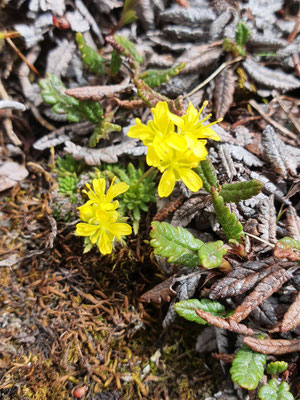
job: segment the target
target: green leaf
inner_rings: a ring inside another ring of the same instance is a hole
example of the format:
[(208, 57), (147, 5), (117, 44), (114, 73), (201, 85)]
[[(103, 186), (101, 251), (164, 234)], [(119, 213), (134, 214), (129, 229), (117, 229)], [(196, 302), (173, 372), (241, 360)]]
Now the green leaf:
[(224, 246), (224, 243), (221, 241), (215, 241), (217, 242), (212, 242), (204, 243), (202, 247), (198, 250), (199, 261), (200, 265), (207, 269), (217, 268), (222, 263), (223, 257), (227, 252), (227, 250)]
[(279, 374), (284, 372), (288, 367), (288, 363), (284, 361), (274, 361), (276, 362), (272, 362), (268, 363), (267, 368), (267, 373), (271, 375), (279, 375)]
[(285, 382), (281, 382), (279, 385), (274, 379), (270, 379), (267, 384), (260, 388), (260, 389), (258, 393), (258, 398), (261, 400), (294, 400), (294, 396), (289, 392), (289, 385)]
[(263, 188), (263, 183), (258, 180), (254, 179), (253, 180), (228, 184), (223, 184), (219, 193), (223, 198), (226, 203), (234, 202), (237, 203), (242, 200), (245, 200), (257, 195)]
[(82, 120), (87, 120), (93, 123), (98, 123), (101, 119), (103, 115), (103, 111), (101, 105), (97, 102), (89, 100), (80, 101), (71, 96), (65, 95), (63, 93), (66, 88), (60, 79), (54, 75), (49, 74), (47, 78), (40, 80), (39, 84), (42, 90), (41, 95), (45, 102), (52, 105), (53, 111), (59, 114), (66, 114), (68, 121), (73, 122), (78, 122)]
[(175, 76), (180, 73), (180, 71), (184, 68), (186, 64), (183, 62), (171, 68), (159, 70), (155, 69), (149, 70), (147, 70), (140, 75), (140, 78), (144, 80), (145, 83), (151, 87), (159, 86), (163, 83), (168, 81), (170, 77), (171, 76)]
[(202, 300), (194, 299), (188, 299), (190, 300), (185, 300), (175, 303), (174, 308), (177, 314), (191, 322), (195, 322), (202, 325), (206, 325), (208, 323), (196, 314), (195, 310), (200, 309), (204, 311), (208, 312), (213, 315), (221, 317), (225, 314), (225, 308), (222, 304), (217, 301), (206, 299), (200, 299)]
[(252, 351), (247, 345), (243, 345), (241, 349), (238, 350), (232, 364), (230, 371), (232, 381), (236, 383), (240, 386), (246, 389), (251, 390), (256, 388), (260, 379), (262, 379), (267, 358), (266, 355)]
[(241, 21), (239, 21), (236, 28), (235, 35), (235, 41), (237, 45), (238, 46), (242, 48), (244, 46), (250, 35), (250, 31), (248, 27)]
[(155, 249), (154, 254), (159, 255), (164, 257), (168, 257), (168, 262), (178, 264), (182, 264), (188, 267), (193, 267), (197, 266), (199, 262), (198, 257), (198, 250), (203, 244), (203, 242), (194, 238), (192, 234), (187, 230), (181, 227), (175, 227), (165, 222), (160, 223), (160, 222), (155, 221), (151, 223), (153, 229), (150, 233), (151, 240), (150, 243)]
[(90, 47), (86, 45), (82, 34), (78, 32), (77, 34), (76, 32), (76, 41), (78, 45), (79, 51), (80, 51), (83, 63), (88, 66), (91, 71), (99, 75), (102, 75), (106, 73), (105, 69), (105, 65), (106, 59), (103, 57), (99, 55), (99, 53)]
[(114, 40), (120, 45), (122, 46), (123, 50), (121, 54), (127, 56), (131, 56), (139, 63), (143, 62), (143, 59), (136, 49), (134, 43), (125, 37), (120, 35), (116, 36), (114, 36)]
[(137, 0), (125, 0), (125, 2), (123, 10), (121, 16), (120, 23), (120, 27), (121, 27), (134, 21), (138, 18), (137, 17), (136, 13), (133, 9), (136, 5), (137, 4)]
[(208, 193), (211, 193), (211, 188), (212, 186), (218, 189), (219, 185), (215, 169), (213, 166), (209, 157), (206, 157), (206, 159), (200, 162), (199, 166), (194, 169), (201, 178), (203, 182), (203, 185), (205, 189)]
[(297, 240), (293, 238), (289, 237), (285, 237), (283, 238), (278, 240), (278, 241), (276, 244), (276, 246), (280, 246), (280, 248), (284, 249), (288, 249), (295, 248), (296, 250), (300, 250), (300, 241)]
[(274, 252), (274, 256), (278, 258), (287, 258), (292, 261), (300, 261), (300, 241), (290, 237), (285, 237), (279, 240), (278, 240), (275, 246)]
[(240, 222), (238, 221), (236, 216), (232, 213), (230, 211), (228, 207), (224, 205), (224, 201), (223, 197), (219, 195), (214, 188), (212, 191), (212, 199), (217, 218), (221, 225), (226, 236), (228, 240), (234, 239), (240, 243), (242, 242), (242, 238), (244, 235), (243, 228)]
[(95, 128), (92, 134), (89, 139), (89, 147), (95, 147), (101, 138), (103, 137), (104, 127), (102, 122), (100, 122)]
[(118, 74), (119, 72), (122, 60), (119, 54), (114, 50), (113, 49), (111, 56), (110, 67), (111, 75), (114, 76)]

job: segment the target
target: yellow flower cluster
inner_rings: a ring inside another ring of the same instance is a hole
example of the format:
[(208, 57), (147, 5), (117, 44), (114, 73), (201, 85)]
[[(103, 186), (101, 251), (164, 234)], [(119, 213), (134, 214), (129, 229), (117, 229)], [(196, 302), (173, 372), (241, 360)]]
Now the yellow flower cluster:
[(122, 235), (129, 235), (133, 232), (129, 224), (117, 222), (120, 216), (120, 215), (116, 210), (119, 204), (117, 200), (113, 201), (115, 197), (127, 191), (129, 186), (123, 182), (114, 184), (114, 178), (106, 194), (105, 193), (106, 183), (105, 179), (100, 177), (99, 174), (98, 179), (93, 179), (93, 189), (87, 184), (88, 191), (83, 191), (88, 195), (89, 199), (84, 205), (78, 208), (80, 212), (80, 219), (84, 222), (76, 224), (76, 234), (79, 236), (89, 237), (91, 243), (96, 244), (103, 255), (112, 253), (112, 242), (116, 240), (120, 241)]
[(218, 141), (220, 140), (219, 136), (210, 128), (210, 126), (221, 121), (216, 121), (208, 125), (203, 124), (211, 115), (199, 121), (200, 115), (207, 103), (206, 101), (198, 112), (190, 102), (187, 109), (186, 114), (180, 117), (170, 112), (168, 108), (167, 102), (158, 102), (156, 107), (151, 109), (153, 116), (153, 120), (149, 121), (147, 125), (142, 124), (139, 118), (136, 119), (136, 125), (129, 129), (128, 136), (134, 138), (138, 138), (148, 147), (146, 160), (148, 165), (156, 167), (163, 173), (158, 188), (158, 193), (160, 197), (166, 197), (170, 195), (174, 188), (176, 181), (182, 180), (189, 189), (194, 192), (198, 191), (202, 186), (202, 180), (193, 169), (198, 166), (200, 161), (204, 160), (208, 154), (205, 145), (207, 141), (202, 139), (212, 139)]

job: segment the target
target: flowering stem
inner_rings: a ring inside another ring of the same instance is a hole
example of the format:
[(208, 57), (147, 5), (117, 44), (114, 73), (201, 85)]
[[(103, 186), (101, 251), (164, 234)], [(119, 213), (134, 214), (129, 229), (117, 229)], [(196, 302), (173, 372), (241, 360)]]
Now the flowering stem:
[(138, 186), (151, 172), (155, 169), (155, 167), (151, 166), (139, 179), (137, 183)]

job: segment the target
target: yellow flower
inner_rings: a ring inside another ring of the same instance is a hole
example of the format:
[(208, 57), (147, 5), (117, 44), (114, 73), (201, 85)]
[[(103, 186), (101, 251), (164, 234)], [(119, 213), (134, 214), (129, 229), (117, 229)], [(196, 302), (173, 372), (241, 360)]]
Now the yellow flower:
[(92, 244), (96, 244), (102, 254), (110, 254), (112, 251), (112, 242), (116, 240), (120, 241), (122, 236), (132, 234), (132, 229), (128, 224), (117, 222), (120, 216), (120, 215), (116, 210), (118, 206), (118, 201), (113, 201), (114, 198), (120, 194), (128, 190), (129, 186), (123, 182), (114, 184), (115, 178), (114, 178), (106, 194), (105, 192), (106, 182), (104, 178), (100, 178), (100, 173), (97, 179), (93, 179), (93, 189), (87, 184), (88, 190), (84, 192), (89, 196), (89, 200), (82, 206), (78, 208), (80, 212), (80, 217), (83, 222), (76, 225), (76, 235), (81, 236), (88, 237)]
[(200, 115), (208, 102), (206, 100), (203, 105), (199, 111), (197, 111), (190, 101), (185, 115), (179, 117), (176, 115), (169, 112), (169, 117), (173, 123), (177, 126), (178, 133), (184, 136), (187, 142), (188, 148), (192, 150), (196, 156), (202, 157), (202, 148), (201, 143), (203, 141), (198, 139), (211, 139), (216, 141), (220, 141), (220, 138), (214, 130), (209, 127), (221, 121), (222, 119), (213, 122), (207, 125), (202, 124), (212, 115), (210, 114), (208, 115), (200, 121), (199, 120)]
[(207, 125), (203, 125), (210, 115), (199, 121), (200, 114), (208, 102), (204, 102), (203, 106), (198, 112), (190, 102), (185, 115), (180, 117), (170, 112), (168, 108), (167, 102), (159, 102), (155, 107), (151, 109), (153, 116), (153, 120), (149, 121), (147, 125), (142, 124), (140, 119), (136, 119), (136, 125), (129, 129), (128, 136), (140, 139), (148, 147), (146, 159), (147, 164), (158, 168), (163, 174), (158, 189), (158, 193), (160, 197), (166, 197), (170, 195), (174, 187), (176, 181), (182, 180), (191, 191), (198, 191), (202, 186), (202, 179), (191, 169), (197, 167), (201, 161), (205, 159), (208, 153), (205, 147), (208, 138), (219, 141), (219, 137), (210, 127), (221, 120), (219, 120)]
[(76, 234), (80, 236), (89, 237), (92, 244), (97, 244), (100, 251), (103, 255), (112, 253), (112, 243), (115, 239), (119, 241), (121, 240), (121, 236), (126, 235), (130, 235), (132, 231), (131, 227), (125, 223), (118, 223), (119, 213), (115, 211), (110, 211), (102, 210), (98, 207), (94, 207), (90, 206), (91, 216), (87, 223), (78, 223), (76, 226)]
[[(201, 179), (198, 174), (191, 169), (198, 166), (199, 162), (199, 158), (194, 155), (192, 151), (181, 152), (174, 150), (172, 150), (167, 153), (165, 157), (160, 163), (157, 167), (163, 174), (160, 181), (158, 188), (158, 193), (160, 197), (168, 197), (172, 192), (174, 188), (176, 181), (182, 180), (189, 189), (194, 192), (199, 191), (203, 184)], [(207, 152), (203, 144), (203, 150), (207, 156)]]
[(87, 207), (93, 204), (97, 206), (103, 210), (115, 210), (118, 206), (118, 200), (112, 201), (115, 197), (127, 191), (129, 187), (126, 183), (122, 182), (114, 184), (115, 179), (114, 177), (109, 188), (105, 195), (106, 181), (104, 178), (100, 178), (100, 173), (98, 178), (93, 180), (93, 190), (89, 184), (87, 184), (88, 191), (83, 191), (88, 195), (89, 199), (84, 205), (78, 208), (82, 214), (82, 215), (89, 210), (84, 211)]

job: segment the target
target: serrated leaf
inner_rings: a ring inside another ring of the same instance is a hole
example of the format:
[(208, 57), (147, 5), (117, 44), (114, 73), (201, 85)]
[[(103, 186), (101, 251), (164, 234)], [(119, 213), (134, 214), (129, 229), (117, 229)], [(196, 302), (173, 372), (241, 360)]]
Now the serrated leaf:
[(208, 156), (205, 160), (201, 161), (199, 165), (195, 170), (197, 173), (201, 178), (203, 182), (204, 187), (207, 192), (211, 193), (211, 188), (212, 186), (217, 189), (219, 185), (215, 169), (213, 166), (209, 157)]
[(272, 362), (268, 363), (267, 368), (266, 370), (268, 374), (273, 375), (279, 375), (279, 374), (284, 372), (288, 367), (288, 363), (284, 361), (274, 361), (276, 362)]
[(128, 56), (132, 56), (136, 61), (140, 63), (143, 62), (143, 58), (141, 56), (138, 52), (133, 42), (126, 38), (126, 37), (119, 35), (118, 36), (114, 36), (114, 40), (120, 45), (121, 45), (123, 49), (124, 49), (122, 54)]
[(39, 84), (42, 90), (41, 95), (45, 102), (52, 105), (53, 111), (59, 114), (65, 113), (69, 122), (78, 122), (82, 120), (86, 120), (95, 123), (99, 122), (103, 115), (103, 111), (99, 102), (88, 100), (79, 100), (71, 96), (63, 94), (66, 88), (61, 80), (54, 75), (48, 74), (48, 78), (40, 80)]
[(245, 200), (257, 195), (263, 188), (263, 183), (258, 180), (252, 179), (254, 180), (240, 182), (229, 184), (223, 184), (219, 193), (223, 198), (226, 203), (234, 202), (237, 203), (242, 200)]
[(222, 263), (223, 257), (227, 252), (227, 250), (224, 246), (224, 243), (221, 241), (217, 241), (215, 242), (210, 242), (203, 244), (203, 246), (198, 250), (198, 254), (200, 263), (200, 265), (207, 269), (217, 268)]
[(163, 83), (168, 81), (170, 77), (171, 76), (175, 76), (180, 73), (180, 71), (184, 68), (186, 64), (183, 62), (181, 63), (174, 66), (175, 67), (159, 70), (155, 69), (149, 70), (147, 70), (141, 74), (140, 78), (144, 80), (145, 83), (151, 87), (159, 86)]
[(241, 21), (239, 21), (236, 28), (235, 35), (235, 41), (238, 46), (243, 47), (248, 39), (250, 35), (250, 31), (248, 27)]
[(230, 107), (233, 102), (234, 95), (235, 89), (235, 77), (232, 68), (226, 68), (216, 77), (215, 82), (214, 98), (215, 100), (216, 110), (215, 114), (217, 119), (222, 118), (225, 116)]
[(282, 382), (279, 384), (273, 379), (271, 379), (267, 384), (260, 388), (259, 393), (258, 391), (258, 396), (260, 400), (293, 400), (294, 396), (289, 392), (289, 386), (286, 382)]
[(86, 45), (82, 34), (78, 32), (77, 34), (76, 32), (76, 43), (77, 41), (79, 51), (80, 51), (83, 63), (88, 66), (91, 71), (99, 75), (101, 75), (105, 74), (105, 65), (106, 59), (103, 57), (96, 51), (90, 47)]
[(240, 244), (242, 241), (242, 237), (246, 234), (244, 234), (242, 225), (237, 219), (237, 217), (232, 213), (230, 211), (228, 207), (224, 205), (224, 201), (223, 197), (218, 194), (216, 190), (212, 190), (212, 199), (217, 218), (221, 225), (226, 236), (228, 240), (233, 239), (237, 240)]
[(114, 50), (113, 50), (111, 55), (110, 68), (111, 73), (113, 76), (118, 74), (119, 72), (122, 60), (119, 54)]
[(254, 352), (247, 346), (243, 345), (241, 349), (238, 350), (232, 364), (230, 371), (232, 381), (236, 383), (240, 386), (251, 391), (257, 387), (259, 380), (263, 378), (264, 373), (264, 369), (266, 362), (266, 355)]
[(152, 229), (149, 236), (153, 239), (150, 242), (155, 249), (153, 253), (164, 257), (168, 257), (168, 262), (178, 264), (182, 264), (188, 267), (193, 267), (197, 266), (199, 262), (198, 257), (198, 250), (203, 244), (203, 242), (194, 238), (192, 234), (186, 229), (179, 227), (176, 228), (170, 224), (163, 222), (162, 223), (155, 221), (151, 223)]
[(222, 317), (225, 311), (225, 307), (217, 301), (213, 301), (208, 299), (202, 299), (200, 300), (196, 299), (188, 299), (190, 300), (185, 300), (175, 303), (174, 308), (177, 314), (191, 322), (195, 322), (202, 325), (206, 325), (208, 323), (196, 314), (195, 310), (200, 309), (204, 311), (208, 312), (213, 315)]

